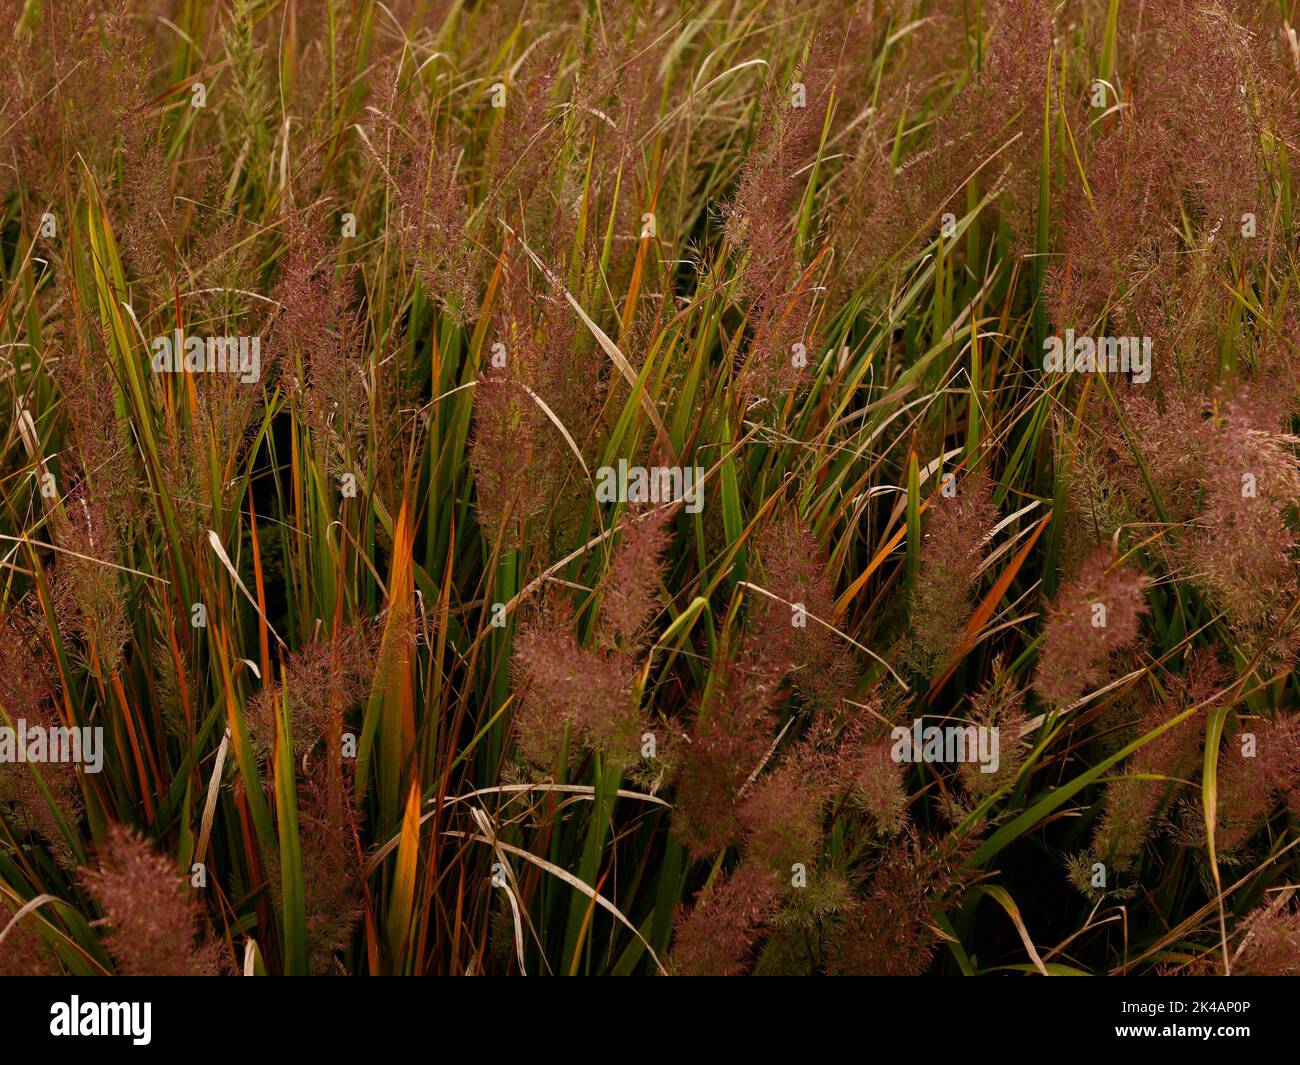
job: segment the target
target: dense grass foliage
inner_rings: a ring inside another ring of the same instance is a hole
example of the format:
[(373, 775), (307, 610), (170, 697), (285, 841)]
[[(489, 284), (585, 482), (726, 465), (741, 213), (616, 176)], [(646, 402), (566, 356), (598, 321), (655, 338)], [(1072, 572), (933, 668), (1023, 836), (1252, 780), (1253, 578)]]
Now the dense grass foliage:
[[(391, 0), (3, 0), (0, 11), (0, 727), (0, 972), (551, 974), (1293, 973), (1300, 970), (1300, 709), (1297, 701), (1300, 324), (1292, 157), (1300, 150), (1300, 12), (1293, 0), (711, 0)], [(76, 729), (82, 757), (49, 758), (54, 729)]]

